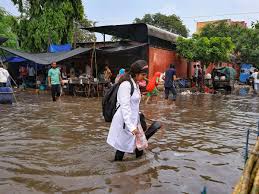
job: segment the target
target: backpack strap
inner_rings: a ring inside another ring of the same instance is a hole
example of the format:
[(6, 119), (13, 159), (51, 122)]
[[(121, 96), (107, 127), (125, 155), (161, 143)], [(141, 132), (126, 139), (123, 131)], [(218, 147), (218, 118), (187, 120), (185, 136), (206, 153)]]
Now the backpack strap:
[(131, 85), (131, 94), (130, 92), (131, 96), (132, 96), (134, 92), (134, 86), (132, 81), (130, 79), (129, 81)]
[[(131, 91), (130, 95), (132, 96), (134, 92), (134, 86), (132, 81), (130, 79), (129, 81), (131, 85)], [(116, 106), (115, 112), (119, 109), (120, 105), (120, 103), (117, 108)]]

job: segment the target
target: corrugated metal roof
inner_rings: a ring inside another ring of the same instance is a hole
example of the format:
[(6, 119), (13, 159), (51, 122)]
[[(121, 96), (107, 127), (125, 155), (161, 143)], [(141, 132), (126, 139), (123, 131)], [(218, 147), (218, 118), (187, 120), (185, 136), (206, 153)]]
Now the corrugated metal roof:
[(134, 24), (114, 25), (100, 26), (96, 27), (82, 28), (91, 32), (97, 32), (105, 34), (112, 35), (117, 37), (131, 40), (141, 42), (148, 43), (149, 37), (155, 37), (160, 39), (163, 40), (174, 43), (176, 42), (177, 37), (181, 36), (159, 28), (158, 28), (154, 26), (142, 23), (137, 23), (139, 24)]

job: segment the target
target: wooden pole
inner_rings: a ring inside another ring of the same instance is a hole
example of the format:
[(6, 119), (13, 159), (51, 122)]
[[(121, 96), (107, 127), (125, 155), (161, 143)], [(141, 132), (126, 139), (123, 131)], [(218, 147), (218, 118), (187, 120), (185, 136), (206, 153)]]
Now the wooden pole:
[(103, 35), (103, 39), (104, 43), (103, 41), (104, 44), (103, 44), (105, 48), (106, 44), (105, 46), (106, 41), (106, 37), (104, 33)]

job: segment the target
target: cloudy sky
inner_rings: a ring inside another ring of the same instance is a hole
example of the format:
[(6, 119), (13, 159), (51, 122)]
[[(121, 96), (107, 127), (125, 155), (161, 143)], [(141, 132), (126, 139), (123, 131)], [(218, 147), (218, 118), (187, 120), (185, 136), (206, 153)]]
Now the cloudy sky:
[[(146, 13), (155, 13), (159, 12), (165, 14), (175, 14), (181, 17), (184, 23), (192, 34), (196, 29), (196, 21), (203, 21), (221, 19), (244, 20), (250, 25), (251, 21), (259, 20), (259, 0), (188, 0), (82, 0), (85, 8), (85, 13), (89, 19), (98, 22), (97, 25), (119, 24), (130, 23), (137, 17), (142, 17)], [(11, 2), (11, 0), (0, 0), (0, 6), (5, 8), (10, 14), (18, 15), (17, 9)]]

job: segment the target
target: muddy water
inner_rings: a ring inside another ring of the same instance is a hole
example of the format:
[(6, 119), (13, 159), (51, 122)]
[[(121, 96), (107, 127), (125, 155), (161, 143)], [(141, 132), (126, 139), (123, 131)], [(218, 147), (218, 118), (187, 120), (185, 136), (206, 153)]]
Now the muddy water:
[(50, 97), (42, 95), (38, 97), (24, 94), (18, 97), (19, 104), (12, 106), (0, 105), (0, 193), (93, 193), (143, 194), (200, 193), (203, 187), (207, 187), (208, 193), (230, 193), (241, 172), (244, 162), (242, 156), (245, 138), (245, 130), (249, 128), (256, 130), (256, 122), (259, 117), (259, 99), (251, 96), (234, 96), (198, 95), (179, 97), (175, 103), (167, 103), (162, 100), (152, 102), (147, 106), (142, 104), (142, 109), (147, 117), (163, 122), (164, 128), (152, 137), (147, 151), (144, 157), (136, 160), (133, 155), (126, 155), (125, 162), (113, 163), (114, 151), (106, 142), (108, 130), (108, 124), (103, 122), (100, 111), (100, 99), (93, 99), (64, 97), (61, 102), (54, 103), (50, 101)]

